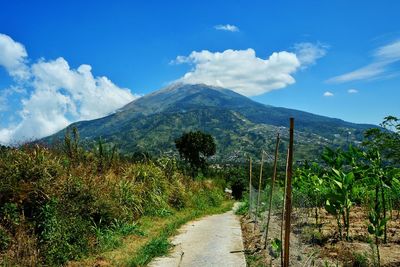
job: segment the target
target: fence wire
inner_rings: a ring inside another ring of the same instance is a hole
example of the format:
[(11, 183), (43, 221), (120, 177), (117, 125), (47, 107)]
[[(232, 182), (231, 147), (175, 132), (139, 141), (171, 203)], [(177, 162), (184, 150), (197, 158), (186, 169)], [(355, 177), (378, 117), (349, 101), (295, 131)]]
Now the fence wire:
[[(249, 204), (249, 214), (250, 219), (254, 225), (254, 235), (261, 236), (255, 249), (263, 250), (266, 244), (266, 252), (271, 260), (271, 266), (281, 266), (281, 247), (284, 233), (281, 229), (283, 225), (284, 190), (282, 186), (276, 185), (273, 192), (272, 197), (271, 214), (268, 232), (268, 238), (265, 242), (266, 230), (270, 196), (270, 185), (267, 185), (259, 194), (258, 187), (250, 186), (248, 198)], [(313, 225), (314, 216), (311, 202), (308, 196), (293, 192), (293, 197), (290, 248), (290, 266), (323, 266), (324, 263), (318, 261), (315, 252), (310, 244), (304, 241), (303, 237), (306, 235), (311, 235), (315, 229), (315, 225)]]

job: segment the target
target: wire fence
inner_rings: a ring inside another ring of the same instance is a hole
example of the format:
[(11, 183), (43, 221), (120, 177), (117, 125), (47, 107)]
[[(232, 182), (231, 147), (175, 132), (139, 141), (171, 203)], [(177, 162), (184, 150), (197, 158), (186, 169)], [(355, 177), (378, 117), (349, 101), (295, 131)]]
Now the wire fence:
[[(271, 186), (268, 185), (260, 191), (256, 187), (252, 186), (250, 188), (247, 201), (249, 206), (248, 219), (252, 226), (253, 241), (256, 242), (254, 250), (250, 253), (262, 251), (266, 254), (271, 266), (283, 266), (283, 243), (285, 231), (284, 228), (284, 188), (281, 186), (276, 186), (273, 191), (271, 199)], [(312, 235), (315, 228), (313, 222), (314, 216), (310, 199), (305, 195), (300, 195), (296, 193), (292, 203), (293, 209), (291, 214), (290, 239), (290, 266), (314, 266), (319, 266), (313, 250), (313, 246), (307, 243), (303, 238), (306, 235)], [(271, 200), (271, 210), (269, 216), (269, 203)], [(271, 217), (268, 223), (268, 216)]]
[(259, 173), (252, 173), (252, 162), (250, 158), (248, 202), (249, 207), (248, 216), (250, 221), (253, 225), (253, 236), (255, 244), (255, 252), (262, 251), (268, 255), (270, 266), (289, 266), (289, 261), (291, 266), (310, 266), (316, 264), (315, 254), (312, 249), (303, 239), (305, 233), (309, 231), (311, 232), (316, 228), (310, 227), (312, 215), (311, 202), (307, 195), (302, 195), (296, 192), (292, 192), (292, 172), (293, 150), (293, 136), (294, 122), (291, 118), (290, 137), (286, 165), (286, 173), (281, 177), (277, 177), (277, 164), (279, 144), (280, 138), (278, 133), (275, 151), (273, 173), (272, 177), (266, 177), (263, 174), (263, 165), (265, 153), (263, 151), (260, 163)]

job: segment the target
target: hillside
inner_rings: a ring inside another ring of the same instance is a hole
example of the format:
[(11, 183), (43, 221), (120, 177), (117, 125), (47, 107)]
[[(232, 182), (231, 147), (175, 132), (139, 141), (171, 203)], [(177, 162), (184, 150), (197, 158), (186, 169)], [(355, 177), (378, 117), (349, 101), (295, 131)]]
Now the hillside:
[[(116, 144), (123, 153), (130, 153), (136, 151), (148, 151), (154, 154), (167, 153), (176, 153), (174, 147), (174, 140), (187, 130), (200, 130), (210, 133), (215, 137), (217, 144), (217, 153), (215, 160), (233, 161), (242, 160), (244, 153), (259, 155), (260, 148), (267, 149), (273, 147), (274, 139), (277, 132), (281, 132), (284, 141), (287, 137), (287, 127), (289, 118), (294, 116), (296, 128), (296, 145), (297, 159), (313, 158), (323, 145), (338, 145), (348, 142), (356, 142), (361, 139), (363, 130), (374, 126), (369, 125), (349, 123), (339, 119), (330, 118), (296, 110), (265, 105), (254, 101), (230, 90), (201, 84), (195, 85), (176, 84), (142, 97), (128, 104), (109, 116), (95, 120), (78, 122), (71, 125), (78, 128), (82, 139), (88, 144), (101, 137), (107, 143)], [(43, 140), (47, 143), (51, 143), (63, 137), (65, 129)], [(284, 145), (280, 150), (285, 151)]]

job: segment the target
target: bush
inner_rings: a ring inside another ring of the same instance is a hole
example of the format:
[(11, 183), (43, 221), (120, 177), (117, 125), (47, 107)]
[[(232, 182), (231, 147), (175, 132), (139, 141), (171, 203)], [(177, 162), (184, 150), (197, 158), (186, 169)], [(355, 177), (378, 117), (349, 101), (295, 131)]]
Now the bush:
[(1, 252), (5, 250), (9, 247), (11, 241), (11, 237), (10, 236), (4, 229), (0, 227), (0, 252)]

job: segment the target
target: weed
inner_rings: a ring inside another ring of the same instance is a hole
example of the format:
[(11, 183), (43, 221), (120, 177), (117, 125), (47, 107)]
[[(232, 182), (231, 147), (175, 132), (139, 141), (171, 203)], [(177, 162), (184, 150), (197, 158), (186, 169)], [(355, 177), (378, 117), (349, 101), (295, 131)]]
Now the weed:
[(244, 215), (248, 214), (249, 210), (249, 202), (247, 201), (243, 202), (239, 205), (239, 207), (235, 212), (236, 215)]
[(145, 265), (151, 261), (154, 257), (165, 255), (168, 251), (170, 249), (171, 245), (170, 243), (165, 235), (164, 235), (152, 239), (144, 246), (140, 249), (137, 256), (131, 260), (128, 264), (128, 266), (141, 266)]
[(0, 252), (6, 250), (10, 244), (11, 238), (7, 232), (4, 229), (0, 228)]
[(353, 255), (353, 261), (352, 266), (355, 267), (365, 267), (369, 266), (369, 264), (368, 255), (366, 253), (362, 253), (354, 252)]

